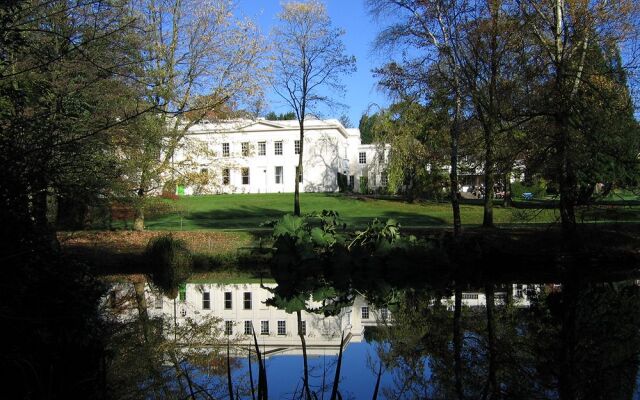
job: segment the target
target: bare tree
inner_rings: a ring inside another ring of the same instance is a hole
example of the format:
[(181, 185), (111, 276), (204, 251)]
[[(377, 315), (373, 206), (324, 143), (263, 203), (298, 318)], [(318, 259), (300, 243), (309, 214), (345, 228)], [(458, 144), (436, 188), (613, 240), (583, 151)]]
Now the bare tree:
[(337, 105), (336, 101), (322, 90), (327, 90), (334, 94), (344, 93), (344, 87), (341, 81), (341, 76), (355, 72), (355, 57), (346, 55), (344, 45), (341, 38), (345, 31), (332, 27), (330, 19), (323, 4), (314, 0), (307, 2), (295, 2), (283, 4), (283, 11), (279, 15), (280, 25), (273, 30), (275, 46), (273, 87), (277, 94), (284, 99), (294, 111), (300, 127), (300, 145), (298, 166), (295, 178), (294, 214), (300, 216), (299, 186), (303, 171), (304, 139), (304, 122), (307, 114), (316, 111), (319, 105)]
[[(132, 0), (132, 12), (137, 18), (144, 33), (140, 37), (143, 48), (142, 54), (141, 89), (143, 100), (154, 106), (161, 121), (154, 126), (163, 131), (159, 134), (152, 129), (146, 129), (156, 141), (161, 136), (161, 142), (150, 147), (155, 151), (144, 158), (154, 160), (130, 176), (131, 188), (139, 200), (143, 200), (148, 193), (158, 189), (162, 177), (170, 171), (172, 157), (183, 143), (183, 138), (191, 127), (210, 115), (225, 115), (229, 104), (239, 104), (260, 93), (262, 73), (260, 66), (263, 43), (258, 31), (252, 21), (233, 17), (233, 3), (225, 0)], [(137, 201), (134, 229), (142, 230), (144, 226), (144, 202)], [(157, 154), (158, 146), (162, 150)]]

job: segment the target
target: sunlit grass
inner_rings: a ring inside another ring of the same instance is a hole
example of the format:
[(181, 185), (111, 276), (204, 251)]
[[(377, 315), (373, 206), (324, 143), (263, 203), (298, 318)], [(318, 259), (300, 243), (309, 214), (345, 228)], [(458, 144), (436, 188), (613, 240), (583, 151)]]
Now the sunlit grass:
[[(153, 230), (236, 230), (259, 229), (261, 223), (277, 218), (293, 211), (293, 194), (238, 194), (234, 195), (186, 196), (174, 201), (168, 200), (170, 211), (147, 219), (146, 224), (147, 228)], [(423, 202), (407, 203), (400, 200), (385, 200), (332, 194), (302, 193), (301, 198), (301, 208), (303, 213), (318, 212), (325, 209), (338, 211), (343, 220), (352, 227), (363, 227), (374, 218), (384, 219), (395, 218), (403, 227), (449, 227), (453, 221), (450, 203), (443, 202)], [(494, 222), (499, 225), (516, 224), (547, 224), (557, 222), (559, 218), (558, 212), (549, 204), (542, 202), (527, 204), (519, 203), (528, 207), (503, 208), (498, 201), (494, 210)], [(626, 221), (636, 221), (640, 219), (638, 206), (628, 207), (619, 207), (603, 209), (595, 207), (578, 210), (578, 219), (584, 222)], [(482, 204), (461, 204), (462, 224), (467, 225), (478, 225), (482, 223), (483, 215)]]

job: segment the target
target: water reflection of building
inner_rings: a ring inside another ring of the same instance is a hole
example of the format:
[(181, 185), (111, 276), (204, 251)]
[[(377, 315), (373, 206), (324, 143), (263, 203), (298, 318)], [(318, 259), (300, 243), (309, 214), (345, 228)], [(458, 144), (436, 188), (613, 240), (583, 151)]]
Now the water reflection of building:
[[(532, 298), (544, 289), (549, 290), (559, 290), (559, 285), (551, 284), (511, 284), (496, 288), (494, 295), (494, 301), (496, 305), (504, 305), (510, 297), (511, 304), (518, 307), (530, 307)], [(462, 305), (470, 307), (475, 307), (486, 306), (486, 293), (479, 291), (473, 291), (463, 290), (462, 295)], [(447, 299), (447, 306), (452, 309), (454, 304), (455, 298), (452, 296)]]
[[(272, 297), (272, 293), (256, 283), (232, 284), (204, 283), (187, 283), (180, 288), (174, 300), (147, 284), (143, 285), (147, 312), (150, 318), (160, 318), (182, 325), (191, 320), (197, 323), (211, 317), (219, 319), (220, 327), (226, 334), (248, 343), (253, 342), (252, 329), (255, 329), (259, 344), (267, 356), (278, 354), (297, 355), (302, 353), (301, 341), (298, 332), (297, 315), (265, 304), (266, 300)], [(365, 327), (391, 322), (391, 316), (387, 308), (377, 308), (361, 296), (357, 296), (351, 306), (342, 308), (336, 316), (326, 317), (322, 314), (301, 312), (301, 329), (305, 336), (307, 352), (310, 356), (338, 354), (342, 332), (345, 336), (345, 346), (363, 341)], [(505, 304), (508, 298), (514, 306), (529, 307), (533, 297), (542, 290), (560, 291), (559, 285), (524, 284), (512, 284), (496, 288), (494, 295), (496, 305)], [(123, 320), (137, 317), (138, 313), (134, 285), (130, 283), (119, 283), (113, 285), (107, 300), (111, 307), (111, 317)], [(486, 306), (486, 296), (484, 292), (467, 290), (462, 292), (462, 305), (470, 307)], [(448, 308), (453, 309), (454, 296), (445, 299)], [(310, 302), (306, 305), (311, 308), (321, 306), (316, 302)], [(264, 286), (272, 288), (277, 285), (272, 283)]]
[[(218, 318), (225, 333), (248, 343), (253, 341), (252, 329), (255, 329), (259, 344), (267, 356), (278, 354), (296, 355), (302, 353), (301, 342), (298, 332), (297, 315), (265, 304), (272, 294), (258, 284), (243, 284), (189, 283), (181, 287), (176, 298), (171, 299), (147, 284), (144, 285), (147, 312), (150, 318), (162, 318), (175, 321), (179, 325), (183, 324), (189, 319), (198, 322), (212, 316)], [(302, 312), (301, 318), (302, 322), (301, 329), (305, 336), (307, 352), (310, 356), (338, 354), (341, 336), (344, 331), (346, 347), (350, 342), (362, 342), (365, 327), (376, 324), (380, 320), (388, 320), (388, 312), (369, 305), (362, 297), (357, 297), (351, 307), (345, 307), (335, 316), (326, 317), (321, 314)], [(136, 317), (138, 313), (133, 284), (118, 283), (112, 286), (108, 301), (118, 311), (114, 317), (121, 319)], [(321, 306), (316, 301), (306, 304), (311, 308)], [(275, 287), (275, 284), (266, 284), (267, 287)]]

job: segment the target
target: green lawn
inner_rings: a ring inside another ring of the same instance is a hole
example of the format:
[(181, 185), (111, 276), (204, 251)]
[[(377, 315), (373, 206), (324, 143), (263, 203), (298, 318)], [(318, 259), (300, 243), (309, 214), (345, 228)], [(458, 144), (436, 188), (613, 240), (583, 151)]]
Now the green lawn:
[[(153, 230), (188, 230), (255, 229), (263, 222), (293, 212), (293, 194), (239, 194), (234, 195), (186, 196), (176, 201), (166, 200), (171, 206), (171, 211), (148, 217), (146, 223), (147, 228)], [(337, 210), (344, 221), (353, 226), (363, 226), (374, 218), (386, 219), (393, 218), (397, 220), (405, 227), (443, 227), (450, 226), (452, 222), (451, 204), (445, 203), (423, 202), (410, 204), (397, 200), (382, 200), (347, 196), (335, 194), (302, 193), (301, 198), (302, 213), (325, 210)], [(507, 209), (497, 206), (494, 212), (494, 219), (497, 224), (538, 224), (556, 222), (559, 214), (542, 202), (520, 205), (528, 208), (511, 208)], [(640, 221), (640, 210), (637, 206), (608, 208), (592, 208), (578, 211), (578, 219), (587, 222), (623, 221)], [(483, 210), (481, 204), (462, 204), (461, 208), (463, 225), (481, 225)]]

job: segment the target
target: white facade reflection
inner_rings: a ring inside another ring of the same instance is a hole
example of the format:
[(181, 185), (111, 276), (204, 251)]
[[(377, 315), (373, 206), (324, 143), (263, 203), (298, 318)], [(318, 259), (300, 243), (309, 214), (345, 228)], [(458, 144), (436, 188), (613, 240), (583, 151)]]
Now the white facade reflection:
[[(188, 283), (181, 287), (176, 298), (172, 299), (145, 283), (144, 287), (147, 313), (150, 319), (161, 318), (182, 325), (189, 319), (197, 323), (211, 317), (219, 319), (220, 327), (228, 335), (248, 344), (253, 344), (252, 328), (256, 330), (256, 335), (261, 349), (267, 357), (278, 354), (295, 355), (302, 354), (301, 340), (298, 334), (298, 326), (297, 315), (265, 304), (272, 294), (257, 283), (244, 284)], [(346, 348), (351, 342), (362, 342), (365, 326), (376, 324), (383, 314), (388, 319), (388, 312), (371, 308), (369, 313), (363, 316), (361, 308), (370, 306), (360, 297), (355, 300), (353, 306), (342, 308), (338, 315), (326, 317), (320, 314), (301, 312), (302, 330), (305, 335), (307, 354), (311, 356), (338, 354), (342, 332), (344, 332)], [(134, 287), (132, 283), (118, 283), (113, 285), (107, 299), (110, 318), (124, 320), (138, 316)], [(306, 305), (311, 308), (321, 305), (312, 301)], [(265, 284), (264, 286), (273, 288), (277, 284)]]
[[(221, 331), (241, 343), (253, 344), (252, 328), (256, 330), (259, 345), (267, 357), (278, 354), (287, 355), (302, 355), (302, 349), (298, 328), (297, 314), (264, 304), (273, 294), (257, 283), (219, 284), (215, 283), (188, 283), (179, 288), (176, 298), (171, 299), (145, 282), (144, 287), (145, 306), (150, 319), (162, 319), (180, 326), (190, 320), (196, 323), (213, 317), (218, 320)], [(327, 316), (303, 311), (301, 316), (308, 356), (335, 355), (339, 352), (341, 334), (345, 335), (345, 349), (351, 343), (357, 343), (363, 340), (365, 327), (392, 323), (391, 313), (385, 308), (378, 308), (369, 303), (363, 296), (356, 296), (352, 305), (341, 309), (337, 316)], [(109, 318), (124, 321), (138, 317), (139, 312), (133, 283), (115, 283), (105, 300)], [(505, 304), (508, 295), (515, 306), (528, 307), (534, 294), (540, 292), (545, 285), (533, 284), (513, 284), (494, 293), (496, 305)], [(481, 307), (486, 305), (486, 297), (483, 292), (462, 291), (462, 305), (470, 307)], [(453, 309), (454, 296), (444, 299), (448, 308)], [(319, 307), (320, 303), (311, 301), (306, 305), (310, 308)], [(560, 290), (559, 285), (546, 285), (553, 290)], [(269, 283), (265, 287), (276, 288), (276, 283)]]

